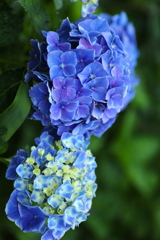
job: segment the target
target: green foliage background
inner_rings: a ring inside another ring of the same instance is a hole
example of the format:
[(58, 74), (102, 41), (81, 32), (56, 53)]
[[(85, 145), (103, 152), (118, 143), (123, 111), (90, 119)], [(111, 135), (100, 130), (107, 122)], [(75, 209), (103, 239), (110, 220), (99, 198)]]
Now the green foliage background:
[[(70, 230), (63, 238), (63, 240), (86, 240), (90, 239), (95, 240), (160, 240), (160, 152), (159, 148), (160, 144), (160, 1), (156, 0), (100, 0), (99, 8), (96, 13), (107, 12), (111, 14), (116, 14), (122, 11), (126, 11), (130, 20), (134, 23), (137, 34), (137, 39), (140, 55), (136, 71), (141, 81), (139, 85), (136, 89), (136, 95), (134, 101), (128, 105), (127, 109), (120, 113), (114, 125), (100, 138), (92, 137), (90, 147), (97, 160), (98, 166), (96, 171), (98, 184), (97, 197), (93, 200), (93, 204), (87, 221), (83, 223), (75, 230)], [(0, 5), (0, 126), (0, 152), (2, 153), (0, 167), (0, 214), (1, 218), (0, 231), (0, 240), (12, 239), (13, 240), (27, 240), (32, 239), (36, 240), (40, 239), (40, 234), (23, 233), (11, 222), (6, 218), (4, 210), (6, 203), (13, 188), (13, 183), (5, 179), (6, 166), (3, 162), (13, 155), (20, 148), (28, 149), (34, 143), (33, 139), (40, 134), (41, 128), (41, 124), (35, 121), (27, 120), (24, 121), (28, 113), (30, 105), (29, 101), (26, 96), (25, 103), (25, 107), (21, 105), (14, 112), (14, 100), (16, 95), (19, 104), (26, 89), (18, 91), (23, 81), (23, 77), (26, 70), (26, 65), (31, 48), (29, 42), (30, 38), (42, 40), (41, 30), (56, 30), (59, 26), (62, 19), (68, 16), (72, 22), (79, 18), (81, 14), (80, 10), (81, 6), (80, 2), (72, 3), (68, 0), (65, 1), (61, 0), (1, 0)], [(6, 117), (10, 113), (10, 109), (15, 113), (14, 117), (9, 121)]]

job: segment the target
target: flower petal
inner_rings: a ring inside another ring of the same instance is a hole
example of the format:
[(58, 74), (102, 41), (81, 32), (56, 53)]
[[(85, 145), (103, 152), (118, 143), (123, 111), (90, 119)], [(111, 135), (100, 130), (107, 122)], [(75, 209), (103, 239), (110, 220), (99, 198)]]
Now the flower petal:
[(61, 110), (59, 105), (57, 104), (52, 104), (51, 109), (50, 107), (51, 116), (50, 114), (51, 119), (57, 120), (60, 119), (61, 115)]
[(54, 78), (55, 78), (63, 76), (63, 73), (62, 68), (61, 68), (57, 66), (52, 66), (50, 69), (50, 77), (52, 81)]
[(66, 52), (61, 55), (61, 59), (62, 63), (66, 64), (66, 65), (70, 64), (75, 66), (77, 64), (77, 60), (76, 55), (74, 52), (68, 51)]
[(72, 65), (66, 65), (63, 70), (64, 75), (67, 76), (74, 76), (76, 74), (76, 70), (74, 66)]
[(80, 119), (82, 117), (83, 118), (88, 116), (89, 112), (89, 107), (86, 105), (80, 105), (77, 109), (77, 114)]
[(47, 38), (46, 39), (48, 44), (55, 45), (57, 44), (59, 39), (59, 35), (55, 32), (53, 31), (49, 31), (47, 34)]
[(49, 67), (51, 67), (55, 65), (58, 66), (61, 64), (61, 60), (60, 57), (63, 52), (58, 50), (54, 50), (56, 51), (53, 51), (49, 53), (48, 52), (47, 62)]

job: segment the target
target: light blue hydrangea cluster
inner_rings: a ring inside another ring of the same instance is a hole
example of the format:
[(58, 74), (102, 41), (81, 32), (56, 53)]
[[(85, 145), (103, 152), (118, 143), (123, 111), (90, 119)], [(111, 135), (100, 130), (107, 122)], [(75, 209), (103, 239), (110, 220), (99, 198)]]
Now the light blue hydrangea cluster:
[(14, 180), (14, 190), (6, 206), (6, 213), (9, 219), (14, 222), (23, 232), (38, 232), (42, 233), (42, 240), (57, 240), (61, 238), (67, 230), (71, 228), (73, 229), (86, 219), (92, 203), (92, 198), (95, 197), (95, 193), (97, 186), (95, 182), (96, 177), (95, 172), (96, 164), (95, 159), (87, 148), (89, 142), (85, 140), (82, 135), (74, 136), (69, 133), (64, 133), (59, 141), (54, 141), (52, 136), (47, 133), (49, 132), (43, 132), (40, 137), (36, 139), (37, 146), (32, 146), (30, 154), (23, 150), (19, 150), (16, 155), (12, 159), (9, 167), (6, 173), (6, 177), (9, 179)]
[[(82, 4), (83, 2), (82, 9), (82, 17), (85, 17), (90, 14), (94, 13), (96, 9), (98, 6), (98, 4), (99, 0), (81, 0)], [(71, 0), (71, 2), (75, 2), (78, 0)]]

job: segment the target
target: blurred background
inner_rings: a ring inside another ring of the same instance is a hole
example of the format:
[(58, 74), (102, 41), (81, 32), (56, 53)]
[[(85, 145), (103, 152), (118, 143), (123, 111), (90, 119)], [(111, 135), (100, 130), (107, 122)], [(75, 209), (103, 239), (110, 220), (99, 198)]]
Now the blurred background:
[[(90, 147), (93, 154), (96, 158), (98, 165), (96, 172), (98, 186), (97, 195), (94, 199), (88, 220), (74, 230), (69, 230), (62, 239), (65, 240), (86, 240), (90, 239), (95, 240), (160, 240), (160, 130), (160, 0), (100, 0), (99, 7), (96, 13), (100, 13), (105, 12), (113, 15), (125, 10), (130, 21), (133, 22), (136, 29), (137, 41), (140, 54), (137, 67), (136, 72), (140, 79), (140, 83), (136, 88), (136, 95), (134, 99), (123, 112), (121, 112), (113, 126), (100, 138), (92, 137)], [(63, 6), (60, 10), (56, 10), (53, 0), (34, 1), (41, 4), (35, 6), (35, 13), (28, 14), (17, 1), (13, 0), (0, 2), (0, 73), (15, 68), (20, 68), (19, 74), (23, 75), (31, 48), (29, 42), (31, 38), (40, 40), (42, 37), (40, 30), (55, 30), (59, 28), (61, 20), (68, 16), (71, 22), (76, 21), (81, 15), (81, 2), (72, 3), (68, 0), (66, 0)], [(28, 239), (40, 240), (40, 234), (23, 233), (11, 222), (7, 218), (4, 211), (6, 203), (13, 188), (13, 182), (5, 179), (5, 172), (7, 167), (4, 163), (0, 163), (0, 217), (1, 221), (0, 228), (0, 240), (12, 239), (13, 240), (30, 240)], [(26, 120), (9, 141), (8, 149), (2, 156), (9, 157), (14, 155), (19, 148), (27, 149), (34, 144), (33, 139), (39, 135), (41, 130), (41, 124), (35, 121)], [(3, 110), (13, 101), (17, 88), (15, 87), (12, 92), (8, 90), (6, 105)]]

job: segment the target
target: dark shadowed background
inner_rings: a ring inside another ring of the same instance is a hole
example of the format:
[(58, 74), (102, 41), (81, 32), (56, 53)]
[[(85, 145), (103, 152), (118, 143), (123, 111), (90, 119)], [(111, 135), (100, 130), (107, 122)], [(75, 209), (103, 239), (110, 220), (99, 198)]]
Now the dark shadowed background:
[[(156, 0), (101, 0), (97, 12), (98, 13), (106, 12), (112, 14), (117, 14), (124, 10), (127, 13), (129, 20), (133, 22), (136, 29), (138, 46), (140, 55), (136, 72), (140, 79), (140, 83), (136, 88), (136, 95), (134, 101), (130, 103), (126, 109), (120, 113), (114, 125), (100, 138), (92, 137), (90, 147), (97, 161), (98, 165), (96, 172), (98, 186), (97, 195), (94, 199), (88, 220), (80, 225), (80, 227), (70, 231), (61, 239), (66, 240), (129, 240), (160, 240), (160, 1)], [(81, 3), (71, 3), (67, 0), (61, 10), (55, 10), (54, 2), (52, 0), (34, 1), (43, 4), (35, 6), (36, 14), (32, 13), (28, 14), (16, 0), (12, 1), (1, 1), (0, 6), (0, 73), (5, 75), (4, 71), (15, 68), (20, 68), (21, 75), (18, 79), (23, 80), (23, 77), (31, 48), (29, 44), (30, 39), (42, 38), (40, 30), (56, 30), (60, 25), (61, 20), (69, 16), (71, 22), (77, 21), (81, 14), (80, 9)], [(16, 225), (9, 221), (5, 215), (5, 205), (13, 188), (13, 182), (5, 179), (6, 164), (0, 162), (0, 240), (12, 239), (13, 240), (39, 240), (41, 235), (32, 233), (22, 233)], [(2, 156), (9, 157), (15, 154), (19, 148), (29, 149), (34, 143), (33, 139), (39, 135), (41, 130), (41, 124), (35, 121), (26, 120), (9, 141), (8, 149)], [(18, 81), (13, 84), (12, 89), (8, 89), (5, 95), (0, 90), (1, 102), (1, 112), (12, 103), (20, 82)], [(11, 79), (13, 74), (7, 73)]]

